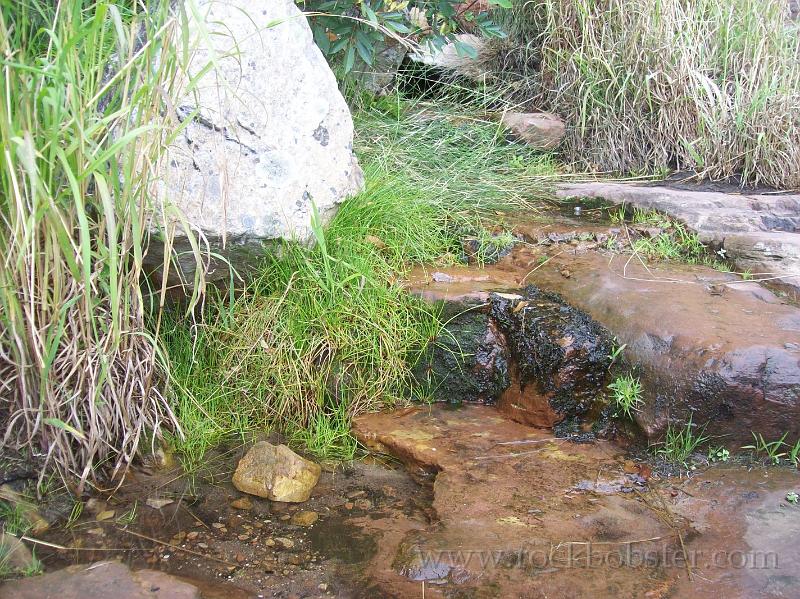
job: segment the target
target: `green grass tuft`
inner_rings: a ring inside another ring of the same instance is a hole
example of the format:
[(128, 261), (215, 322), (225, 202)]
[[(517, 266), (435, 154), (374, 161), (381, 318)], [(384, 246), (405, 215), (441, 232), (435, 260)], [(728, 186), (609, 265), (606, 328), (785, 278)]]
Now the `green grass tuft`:
[(711, 438), (704, 434), (705, 427), (695, 432), (691, 416), (684, 426), (677, 426), (670, 423), (666, 432), (664, 441), (660, 443), (656, 453), (670, 463), (682, 465), (688, 468), (688, 461), (692, 454), (696, 452), (700, 446)]
[(0, 138), (4, 149), (0, 177), (0, 393), (4, 400), (4, 443), (46, 456), (42, 477), (55, 465), (63, 476), (86, 481), (101, 467), (117, 472), (134, 457), (140, 440), (176, 423), (163, 389), (163, 367), (157, 339), (147, 331), (145, 320), (156, 302), (140, 288), (149, 238), (150, 175), (163, 153), (164, 137), (175, 129), (168, 108), (179, 68), (178, 51), (172, 43), (181, 32), (179, 14), (170, 12), (170, 3), (99, 0), (69, 2), (0, 0)]
[(616, 415), (623, 415), (629, 419), (633, 419), (633, 414), (643, 402), (642, 395), (642, 386), (640, 380), (629, 374), (617, 377), (608, 387), (612, 392), (612, 399), (617, 409)]

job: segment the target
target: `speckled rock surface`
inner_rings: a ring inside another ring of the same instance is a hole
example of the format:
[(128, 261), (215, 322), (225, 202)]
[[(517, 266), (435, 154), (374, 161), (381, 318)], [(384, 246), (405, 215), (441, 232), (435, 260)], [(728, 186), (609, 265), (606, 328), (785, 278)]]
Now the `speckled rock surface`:
[[(191, 43), (195, 50), (188, 73), (193, 79), (208, 65), (217, 65), (202, 76), (194, 89), (186, 91), (175, 107), (179, 121), (190, 121), (169, 149), (157, 187), (160, 196), (176, 204), (209, 242), (211, 250), (229, 259), (238, 272), (262, 255), (262, 242), (281, 238), (302, 241), (310, 240), (313, 205), (325, 221), (331, 217), (342, 200), (360, 191), (364, 178), (352, 150), (353, 128), (351, 116), (331, 70), (314, 42), (308, 23), (292, 0), (199, 0), (199, 14), (205, 16), (206, 37), (197, 23), (190, 20)], [(227, 276), (227, 268), (217, 268), (211, 279)], [(191, 260), (182, 265), (191, 271)]]

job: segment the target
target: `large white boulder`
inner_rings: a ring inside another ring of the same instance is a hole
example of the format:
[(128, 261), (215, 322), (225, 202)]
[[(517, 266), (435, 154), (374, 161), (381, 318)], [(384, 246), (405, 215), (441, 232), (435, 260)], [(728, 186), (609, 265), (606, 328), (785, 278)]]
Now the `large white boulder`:
[[(176, 109), (180, 121), (191, 120), (169, 149), (156, 185), (158, 195), (177, 206), (208, 242), (211, 250), (229, 259), (236, 270), (242, 270), (262, 255), (264, 242), (281, 238), (307, 242), (311, 237), (312, 203), (325, 221), (331, 217), (342, 200), (358, 192), (363, 187), (363, 174), (352, 151), (353, 127), (351, 116), (327, 62), (313, 41), (309, 25), (293, 0), (191, 0), (197, 10), (187, 8), (192, 58)], [(226, 268), (217, 268), (210, 279), (228, 274)], [(192, 86), (189, 79), (195, 79), (211, 64), (211, 68)], [(191, 270), (192, 261), (185, 256), (181, 262)]]

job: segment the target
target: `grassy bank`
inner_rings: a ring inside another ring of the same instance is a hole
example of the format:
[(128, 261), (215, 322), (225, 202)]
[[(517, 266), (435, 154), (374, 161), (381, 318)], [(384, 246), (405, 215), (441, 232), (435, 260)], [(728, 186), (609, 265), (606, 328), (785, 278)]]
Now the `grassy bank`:
[(357, 150), (367, 177), (366, 191), (344, 203), (335, 219), (324, 230), (317, 222), (314, 248), (287, 244), (278, 253), (266, 255), (259, 275), (239, 294), (220, 298), (210, 291), (201, 308), (190, 305), (162, 314), (164, 294), (150, 288), (145, 266), (149, 243), (158, 234), (152, 216), (171, 209), (152, 206), (152, 179), (179, 124), (170, 117), (186, 60), (176, 40), (188, 29), (166, 3), (0, 1), (0, 130), (4, 149), (0, 177), (0, 415), (5, 423), (4, 444), (29, 456), (43, 456), (45, 473), (56, 465), (66, 479), (106, 478), (123, 468), (165, 430), (191, 466), (198, 463), (208, 448), (231, 436), (275, 427), (319, 455), (349, 457), (355, 448), (347, 430), (352, 414), (409, 401), (415, 391), (409, 368), (440, 327), (437, 313), (403, 291), (402, 278), (411, 263), (459, 260), (462, 236), (480, 234), (482, 218), (498, 210), (519, 209), (543, 196), (552, 166), (547, 158), (506, 142), (497, 124), (465, 105), (414, 106), (399, 97), (372, 102), (357, 113)]
[(356, 150), (368, 181), (364, 192), (344, 202), (328, 228), (315, 227), (316, 244), (313, 249), (287, 244), (281, 252), (266, 257), (261, 274), (236, 299), (211, 302), (203, 323), (190, 331), (181, 321), (166, 338), (179, 398), (177, 413), (186, 438), (174, 440), (189, 466), (199, 463), (205, 451), (226, 436), (276, 428), (321, 457), (349, 458), (356, 447), (348, 431), (352, 415), (409, 401), (415, 390), (410, 368), (441, 326), (436, 312), (403, 290), (402, 277), (411, 265), (424, 262), (452, 263), (461, 257), (461, 239), (480, 230), (482, 218), (495, 212), (533, 206), (548, 193), (546, 180), (553, 168), (549, 159), (523, 146), (506, 143), (497, 124), (459, 107), (414, 105), (394, 96), (356, 112)]
[(632, 1), (614, 0), (515, 0), (513, 9), (497, 14), (510, 39), (499, 46), (495, 70), (512, 86), (514, 99), (530, 107), (554, 111), (564, 118), (569, 128), (563, 148), (567, 158), (583, 169), (624, 173), (654, 172), (664, 168), (689, 169), (711, 178), (740, 176), (745, 182), (787, 188), (800, 187), (800, 30), (786, 21), (788, 3), (769, 0), (693, 0)]

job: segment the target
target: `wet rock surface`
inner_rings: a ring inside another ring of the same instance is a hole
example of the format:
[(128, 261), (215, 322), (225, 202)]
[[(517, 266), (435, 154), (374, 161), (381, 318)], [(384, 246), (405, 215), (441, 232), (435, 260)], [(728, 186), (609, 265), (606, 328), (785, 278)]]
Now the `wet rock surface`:
[[(603, 440), (581, 445), (511, 421), (490, 406), (464, 405), (458, 408), (436, 407), (358, 417), (353, 427), (360, 440), (375, 451), (395, 454), (412, 470), (424, 469), (437, 472), (433, 485), (435, 525), (407, 531), (399, 544), (378, 542), (379, 551), (394, 558), (370, 564), (369, 571), (379, 596), (419, 597), (424, 581), (428, 597), (640, 597), (655, 598), (680, 597), (784, 597), (796, 576), (794, 538), (800, 528), (800, 509), (784, 501), (785, 493), (800, 484), (797, 470), (733, 467), (711, 468), (688, 479), (663, 479), (652, 474), (649, 465), (628, 460), (620, 449)], [(769, 552), (777, 563), (757, 571), (739, 566), (740, 560), (757, 560)]]
[(754, 278), (764, 279), (776, 287), (784, 289), (796, 300), (798, 296), (796, 291), (800, 289), (800, 234), (788, 232), (778, 231), (779, 232), (739, 233), (725, 235), (723, 246), (736, 258), (737, 267), (751, 272)]
[[(437, 282), (422, 268), (411, 274), (409, 288), (428, 300), (464, 302), (465, 298), (489, 297), (493, 291), (517, 293), (531, 283), (541, 290), (558, 293), (565, 303), (588, 316), (626, 348), (623, 354), (633, 373), (642, 380), (644, 404), (635, 418), (648, 438), (658, 441), (671, 421), (681, 426), (692, 416), (694, 424), (707, 425), (707, 433), (724, 436), (721, 442), (735, 448), (750, 440), (753, 430), (775, 439), (788, 432), (791, 439), (800, 433), (800, 309), (785, 302), (759, 284), (704, 267), (662, 263), (645, 264), (631, 256), (601, 253), (598, 241), (580, 241), (581, 234), (574, 231), (570, 241), (546, 244), (533, 241), (550, 238), (554, 231), (550, 225), (530, 226), (525, 234), (531, 243), (518, 245), (509, 256), (486, 268), (454, 267), (442, 272), (448, 276)], [(531, 343), (517, 352), (508, 369), (512, 373), (520, 355), (535, 357), (540, 343)], [(519, 322), (512, 324), (521, 335), (535, 332)], [(539, 376), (543, 385), (553, 380), (552, 374)], [(557, 342), (564, 334), (553, 332), (549, 343)], [(580, 366), (598, 374), (597, 364)], [(585, 330), (599, 336), (597, 328)]]
[[(605, 441), (588, 447), (553, 438), (550, 433), (510, 421), (492, 407), (467, 405), (454, 409), (436, 407), (403, 414), (376, 414), (359, 417), (354, 424), (355, 435), (368, 447), (400, 457), (409, 467), (436, 469), (433, 504), (438, 525), (407, 534), (390, 563), (380, 566), (379, 576), (406, 597), (420, 591), (424, 580), (431, 596), (448, 596), (459, 591), (469, 596), (524, 597), (611, 596), (612, 589), (620, 596), (640, 596), (665, 582), (666, 577), (656, 575), (656, 585), (640, 572), (561, 568), (556, 564), (588, 539), (615, 541), (629, 539), (631, 530), (644, 533), (643, 538), (670, 538), (672, 529), (636, 503), (634, 493), (596, 497), (590, 503), (576, 487), (581, 481), (625, 477), (620, 452)], [(629, 487), (640, 487), (640, 480), (627, 480)]]
[(616, 204), (622, 204), (660, 211), (683, 221), (702, 236), (704, 241), (712, 241), (725, 232), (766, 231), (800, 232), (800, 194), (728, 193), (717, 191), (697, 191), (653, 185), (599, 182), (562, 185), (557, 192), (560, 198), (589, 198), (600, 199)]
[(447, 322), (447, 335), (442, 335), (432, 344), (414, 368), (415, 377), (427, 395), (438, 401), (457, 403), (462, 401), (493, 402), (510, 384), (508, 368), (509, 351), (505, 337), (490, 317), (488, 301), (477, 299), (442, 304), (441, 318)]
[(697, 535), (687, 541), (686, 547), (695, 569), (693, 579), (682, 578), (676, 586), (675, 597), (715, 597), (785, 599), (796, 596), (800, 583), (800, 555), (797, 550), (797, 539), (800, 532), (800, 509), (786, 502), (786, 493), (798, 487), (798, 475), (795, 469), (767, 469), (759, 467), (725, 466), (711, 469), (691, 478), (677, 487), (669, 505), (673, 512), (689, 520)]
[(201, 599), (200, 591), (193, 585), (165, 573), (154, 570), (146, 570), (133, 571), (123, 564), (116, 562), (97, 562), (99, 563), (72, 566), (38, 577), (30, 578), (0, 585), (0, 599), (106, 599), (112, 597), (116, 599)]
[(492, 318), (510, 341), (512, 360), (512, 381), (498, 398), (498, 407), (517, 421), (536, 426), (551, 427), (567, 418), (578, 420), (602, 402), (612, 341), (608, 332), (584, 313), (569, 306), (557, 295), (529, 286), (520, 294), (492, 294)]
[(748, 270), (787, 292), (796, 300), (800, 295), (800, 195), (788, 193), (751, 193), (698, 190), (651, 185), (594, 182), (562, 185), (557, 194), (562, 198), (587, 198), (659, 211), (684, 222), (700, 236), (701, 240), (727, 252), (740, 270)]

